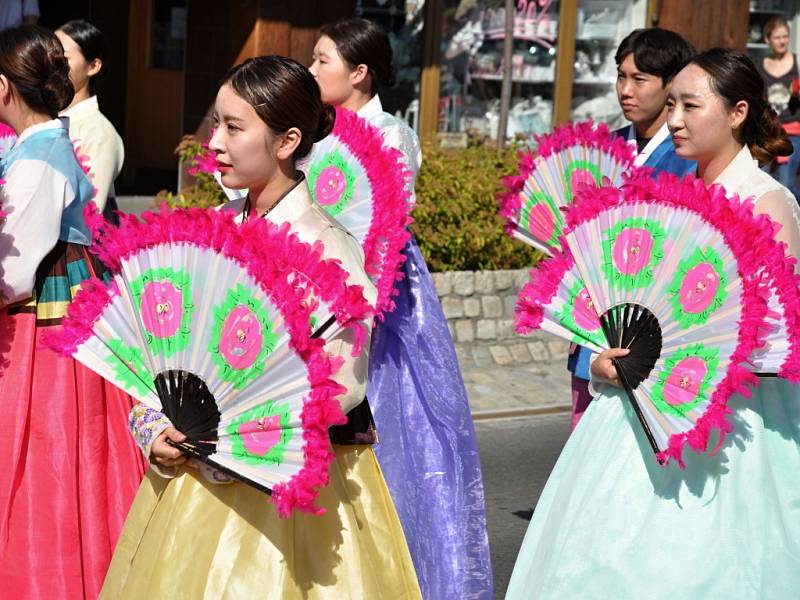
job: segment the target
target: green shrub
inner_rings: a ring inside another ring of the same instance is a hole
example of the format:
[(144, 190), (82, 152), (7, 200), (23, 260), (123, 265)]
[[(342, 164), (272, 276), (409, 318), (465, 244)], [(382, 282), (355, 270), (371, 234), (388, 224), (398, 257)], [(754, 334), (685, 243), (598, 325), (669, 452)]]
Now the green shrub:
[(462, 150), (441, 150), (433, 142), (423, 146), (423, 164), (416, 183), (417, 206), (413, 213), (414, 221), (412, 228), (430, 269), (436, 271), (500, 269), (513, 269), (533, 266), (540, 255), (530, 247), (509, 237), (504, 230), (504, 219), (498, 215), (497, 193), (503, 191), (501, 177), (518, 173), (517, 147), (498, 148), (481, 143), (475, 143)]

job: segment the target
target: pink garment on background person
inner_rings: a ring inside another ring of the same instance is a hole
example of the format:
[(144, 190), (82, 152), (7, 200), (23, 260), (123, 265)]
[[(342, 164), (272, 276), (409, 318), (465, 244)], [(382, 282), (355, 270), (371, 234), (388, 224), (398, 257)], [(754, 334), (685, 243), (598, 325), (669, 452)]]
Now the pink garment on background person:
[(574, 430), (592, 400), (592, 396), (589, 391), (589, 382), (571, 374), (572, 404), (572, 413), (570, 427), (570, 431)]

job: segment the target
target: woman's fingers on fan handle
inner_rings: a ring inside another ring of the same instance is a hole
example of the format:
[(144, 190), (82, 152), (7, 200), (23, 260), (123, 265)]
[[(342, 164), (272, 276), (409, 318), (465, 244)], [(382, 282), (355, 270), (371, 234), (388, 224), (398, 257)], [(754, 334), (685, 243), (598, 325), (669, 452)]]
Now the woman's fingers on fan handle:
[(186, 457), (181, 450), (167, 443), (167, 439), (178, 443), (185, 440), (186, 436), (170, 426), (162, 432), (153, 442), (151, 448), (151, 457), (159, 464), (168, 467), (180, 465), (186, 461)]
[(622, 387), (617, 370), (612, 359), (625, 356), (629, 354), (630, 350), (622, 348), (613, 348), (601, 352), (591, 365), (592, 374), (597, 378), (618, 387)]

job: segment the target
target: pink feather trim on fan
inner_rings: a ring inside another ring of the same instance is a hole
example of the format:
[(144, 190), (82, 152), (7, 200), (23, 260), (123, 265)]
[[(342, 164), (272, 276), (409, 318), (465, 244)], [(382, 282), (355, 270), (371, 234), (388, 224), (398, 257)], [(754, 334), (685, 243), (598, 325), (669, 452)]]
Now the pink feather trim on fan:
[[(773, 237), (776, 225), (765, 215), (754, 216), (752, 199), (727, 198), (721, 185), (708, 187), (700, 180), (688, 175), (682, 179), (668, 173), (662, 173), (654, 180), (649, 169), (641, 169), (633, 174), (621, 189), (610, 187), (579, 192), (567, 215), (567, 233), (606, 210), (624, 203), (660, 203), (686, 209), (699, 215), (718, 230), (736, 257), (744, 289), (742, 303), (745, 308), (740, 323), (737, 347), (730, 359), (731, 364), (726, 375), (711, 397), (711, 405), (692, 430), (671, 436), (667, 449), (657, 456), (664, 465), (674, 458), (683, 469), (682, 450), (687, 445), (697, 453), (704, 451), (713, 432), (719, 432), (719, 443), (713, 452), (718, 451), (732, 427), (727, 418), (731, 411), (725, 405), (733, 393), (749, 394), (749, 386), (757, 385), (759, 379), (744, 367), (752, 353), (765, 344), (768, 284), (774, 282), (787, 302), (787, 320), (792, 331), (797, 332), (800, 307), (800, 293), (797, 289), (797, 278), (793, 276), (794, 259), (786, 256), (784, 246), (777, 243)], [(797, 344), (793, 342), (785, 371), (794, 377), (797, 366)], [(775, 281), (782, 276), (788, 277), (783, 281)]]
[[(287, 271), (302, 272), (316, 283), (320, 290), (332, 290), (329, 295), (338, 323), (350, 327), (373, 313), (358, 286), (347, 286), (347, 274), (336, 261), (322, 260), (321, 244), (307, 245), (291, 232), (288, 224), (278, 226), (265, 219), (255, 219), (242, 225), (235, 224), (232, 212), (197, 209), (169, 210), (164, 204), (159, 212), (144, 213), (141, 220), (131, 215), (123, 216), (119, 229), (104, 220), (92, 203), (84, 211), (94, 242), (92, 249), (109, 268), (119, 273), (120, 261), (137, 251), (166, 242), (184, 242), (213, 250), (239, 263), (257, 281), (270, 281), (270, 289), (263, 289), (281, 312), (292, 340), (290, 345), (306, 363), (312, 389), (301, 410), (306, 466), (288, 482), (274, 486), (271, 497), (281, 516), (289, 516), (294, 508), (317, 515), (323, 511), (314, 505), (319, 487), (328, 484), (329, 466), (334, 457), (330, 447), (328, 427), (347, 422), (336, 397), (346, 390), (331, 378), (341, 365), (342, 359), (328, 355), (324, 350), (325, 340), (311, 337), (311, 318), (315, 305), (309, 301), (310, 288), (287, 276)], [(90, 336), (95, 322), (118, 289), (91, 278), (83, 286), (70, 306), (62, 327), (48, 334), (44, 342), (58, 353), (72, 355), (78, 346)]]
[[(393, 296), (398, 294), (394, 284), (403, 278), (402, 264), (406, 261), (402, 251), (411, 236), (407, 226), (411, 225), (409, 180), (412, 174), (404, 164), (402, 152), (386, 145), (380, 130), (353, 112), (336, 106), (336, 119), (331, 135), (338, 137), (361, 162), (373, 193), (373, 204), (377, 209), (373, 213), (369, 231), (363, 243), (366, 271), (375, 281), (378, 294), (376, 310), (380, 319), (385, 312), (391, 312), (395, 307)], [(381, 151), (363, 152), (380, 147)]]

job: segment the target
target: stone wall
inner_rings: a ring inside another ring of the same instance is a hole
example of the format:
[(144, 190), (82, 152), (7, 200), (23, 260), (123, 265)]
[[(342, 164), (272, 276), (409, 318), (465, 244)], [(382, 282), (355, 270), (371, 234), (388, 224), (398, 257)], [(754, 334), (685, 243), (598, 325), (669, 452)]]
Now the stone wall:
[(463, 368), (465, 361), (470, 361), (479, 366), (488, 366), (493, 363), (504, 364), (563, 360), (566, 355), (567, 343), (540, 331), (524, 336), (517, 334), (514, 329), (514, 311), (520, 289), (529, 279), (529, 269), (514, 270), (441, 272), (431, 274)]

